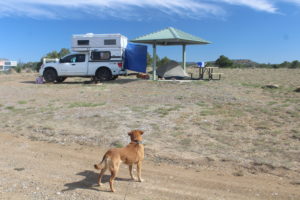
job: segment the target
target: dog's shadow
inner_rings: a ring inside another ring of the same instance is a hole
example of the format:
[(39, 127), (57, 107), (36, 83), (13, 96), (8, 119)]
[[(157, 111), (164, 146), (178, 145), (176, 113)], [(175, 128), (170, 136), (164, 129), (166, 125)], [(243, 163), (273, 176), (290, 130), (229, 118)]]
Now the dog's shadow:
[[(97, 183), (99, 173), (93, 172), (95, 171), (86, 170), (76, 174), (76, 175), (80, 175), (84, 177), (84, 179), (75, 182), (67, 183), (63, 186), (68, 187), (60, 192), (64, 192), (79, 189), (86, 189), (98, 191), (107, 191), (100, 188)], [(101, 183), (105, 183), (109, 182), (110, 176), (111, 175), (103, 175)], [(131, 181), (131, 179), (127, 178), (120, 178), (116, 177), (115, 180), (118, 181)]]

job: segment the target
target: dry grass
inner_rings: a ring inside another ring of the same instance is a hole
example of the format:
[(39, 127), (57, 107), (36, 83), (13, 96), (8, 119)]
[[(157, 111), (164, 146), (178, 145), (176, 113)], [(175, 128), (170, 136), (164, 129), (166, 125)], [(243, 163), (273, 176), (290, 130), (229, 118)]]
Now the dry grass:
[[(81, 84), (86, 79), (78, 78), (69, 78), (66, 83), (38, 85), (33, 84), (34, 74), (0, 75), (0, 120), (5, 122), (0, 125), (0, 131), (23, 135), (36, 140), (45, 140), (53, 142), (66, 143), (76, 142), (82, 144), (120, 147), (128, 142), (127, 133), (130, 129), (135, 129), (139, 128), (145, 130), (145, 136), (146, 152), (156, 152), (155, 157), (169, 157), (168, 161), (189, 160), (195, 164), (200, 163), (208, 157), (217, 161), (227, 160), (238, 163), (261, 163), (276, 167), (283, 167), (295, 170), (300, 170), (300, 121), (300, 94), (293, 91), (299, 84), (300, 70), (288, 69), (224, 69), (219, 71), (224, 73), (223, 79), (219, 81), (197, 81), (189, 83), (167, 82), (155, 82), (143, 80), (137, 80), (133, 77), (122, 77), (118, 80), (98, 85)], [(280, 85), (279, 89), (263, 89), (262, 86), (272, 83)], [(195, 74), (197, 69), (191, 69)]]

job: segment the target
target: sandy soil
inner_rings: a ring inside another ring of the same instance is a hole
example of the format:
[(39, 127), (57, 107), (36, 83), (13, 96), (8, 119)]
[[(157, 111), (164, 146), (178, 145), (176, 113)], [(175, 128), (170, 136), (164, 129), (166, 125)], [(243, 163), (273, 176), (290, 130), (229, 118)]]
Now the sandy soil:
[(300, 194), (299, 185), (296, 185), (288, 179), (268, 174), (249, 174), (241, 176), (237, 176), (233, 175), (225, 169), (188, 169), (174, 165), (162, 164), (158, 164), (154, 162), (146, 161), (143, 168), (143, 178), (146, 180), (142, 183), (130, 181), (127, 167), (122, 164), (116, 183), (117, 192), (113, 193), (109, 192), (108, 175), (104, 177), (105, 185), (101, 188), (95, 185), (97, 178), (97, 172), (92, 169), (92, 165), (104, 153), (103, 149), (79, 145), (63, 145), (37, 141), (31, 141), (22, 137), (16, 137), (2, 133), (0, 136), (0, 199), (146, 199), (240, 199), (300, 199)]
[[(115, 81), (97, 85), (82, 83), (87, 79), (71, 78), (60, 84), (48, 84), (38, 85), (34, 84), (36, 74), (29, 73), (5, 75), (0, 73), (0, 199), (157, 199), (300, 199), (299, 188), (300, 178), (300, 93), (293, 92), (299, 85), (300, 70), (246, 69), (248, 70), (233, 69), (235, 70), (219, 70), (224, 73), (222, 81), (168, 82), (157, 82), (138, 80), (134, 77), (122, 77)], [(97, 176), (92, 166), (108, 148), (125, 146), (128, 142), (127, 131), (137, 128), (145, 130), (144, 138), (146, 159), (144, 167), (144, 183), (130, 182), (127, 167), (123, 166), (115, 187), (119, 190), (114, 194), (108, 193), (108, 183), (101, 189), (94, 186)], [(278, 89), (264, 89), (263, 86), (271, 83), (280, 85)]]

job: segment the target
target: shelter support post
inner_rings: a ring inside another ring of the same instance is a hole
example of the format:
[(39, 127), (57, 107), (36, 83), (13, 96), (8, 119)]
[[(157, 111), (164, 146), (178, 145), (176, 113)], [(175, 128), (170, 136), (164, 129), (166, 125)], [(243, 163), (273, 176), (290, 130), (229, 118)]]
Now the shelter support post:
[(182, 66), (185, 72), (186, 72), (186, 46), (184, 43), (182, 46)]
[(152, 63), (153, 67), (153, 80), (156, 80), (156, 64), (157, 60), (156, 59), (156, 45), (154, 42), (153, 47), (153, 65)]

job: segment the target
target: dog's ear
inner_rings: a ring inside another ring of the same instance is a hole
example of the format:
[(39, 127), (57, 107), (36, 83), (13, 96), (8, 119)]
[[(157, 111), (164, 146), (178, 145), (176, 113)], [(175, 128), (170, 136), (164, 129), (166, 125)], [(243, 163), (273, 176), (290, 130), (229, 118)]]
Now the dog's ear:
[(132, 135), (132, 131), (131, 131), (127, 133), (129, 134), (127, 135), (131, 136)]
[(144, 131), (140, 130), (139, 129), (140, 135), (143, 135)]

